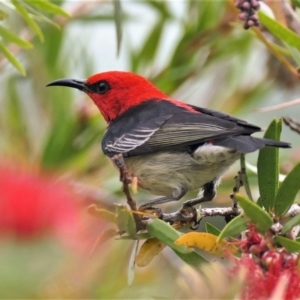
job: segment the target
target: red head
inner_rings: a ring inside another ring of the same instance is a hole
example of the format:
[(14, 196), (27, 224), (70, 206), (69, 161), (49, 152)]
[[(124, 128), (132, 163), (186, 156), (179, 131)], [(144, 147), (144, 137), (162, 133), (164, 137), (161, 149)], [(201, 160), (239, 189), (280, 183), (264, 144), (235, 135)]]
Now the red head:
[(110, 71), (93, 75), (85, 81), (82, 81), (70, 79), (65, 79), (57, 80), (47, 85), (48, 86), (59, 85), (77, 88), (87, 93), (97, 106), (108, 123), (112, 121), (126, 111), (126, 110), (143, 102), (154, 98), (163, 99), (168, 99), (168, 96), (163, 93), (159, 90), (151, 83), (141, 76), (128, 72), (114, 71)]

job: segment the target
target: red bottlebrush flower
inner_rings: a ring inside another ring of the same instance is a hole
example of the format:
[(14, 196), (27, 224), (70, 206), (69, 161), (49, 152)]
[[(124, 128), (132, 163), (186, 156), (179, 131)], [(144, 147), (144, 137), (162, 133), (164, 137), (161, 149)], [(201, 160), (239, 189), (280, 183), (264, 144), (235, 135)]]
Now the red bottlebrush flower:
[(247, 271), (247, 275), (245, 280), (245, 284), (243, 288), (242, 295), (241, 299), (252, 299), (268, 299), (272, 294), (274, 297), (274, 291), (278, 284), (280, 284), (280, 280), (284, 275), (289, 279), (285, 288), (285, 292), (283, 292), (283, 295), (278, 296), (278, 299), (285, 299), (290, 300), (295, 299), (299, 299), (300, 295), (300, 279), (299, 268), (295, 263), (293, 267), (285, 268), (282, 263), (282, 259), (276, 259), (270, 266), (266, 271), (260, 264), (255, 261), (251, 255), (244, 255), (240, 260), (236, 260), (236, 266), (230, 271), (231, 277), (238, 273), (238, 270), (243, 266)]
[(0, 167), (0, 235), (4, 235), (13, 236), (17, 238), (30, 238), (51, 233), (62, 235), (61, 234), (71, 233), (78, 229), (78, 205), (75, 200), (75, 196), (66, 184), (56, 182), (48, 176), (41, 176), (7, 167)]
[(229, 274), (232, 278), (238, 274), (240, 268), (244, 268), (247, 272), (246, 278), (244, 282), (245, 284), (241, 293), (241, 298), (244, 299), (290, 299), (288, 300), (299, 299), (300, 295), (300, 279), (299, 256), (295, 254), (287, 252), (286, 249), (277, 247), (273, 243), (273, 239), (266, 233), (266, 237), (256, 231), (254, 224), (249, 224), (245, 239), (240, 242), (241, 251), (243, 254), (242, 258), (234, 260), (235, 265), (229, 272)]

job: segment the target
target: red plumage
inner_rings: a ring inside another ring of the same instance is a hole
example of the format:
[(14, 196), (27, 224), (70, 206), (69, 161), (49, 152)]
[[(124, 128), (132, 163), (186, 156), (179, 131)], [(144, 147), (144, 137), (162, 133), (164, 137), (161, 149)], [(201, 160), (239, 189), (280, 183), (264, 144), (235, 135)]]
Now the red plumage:
[(110, 71), (93, 75), (86, 80), (86, 85), (93, 85), (99, 83), (97, 82), (105, 81), (109, 82), (111, 89), (104, 95), (99, 94), (96, 92), (91, 92), (87, 91), (88, 96), (89, 95), (101, 112), (103, 116), (108, 123), (114, 120), (130, 108), (151, 99), (155, 99), (158, 101), (163, 100), (167, 100), (184, 109), (195, 112), (195, 110), (186, 104), (180, 101), (172, 99), (161, 91), (155, 86), (144, 78), (135, 74), (128, 72)]

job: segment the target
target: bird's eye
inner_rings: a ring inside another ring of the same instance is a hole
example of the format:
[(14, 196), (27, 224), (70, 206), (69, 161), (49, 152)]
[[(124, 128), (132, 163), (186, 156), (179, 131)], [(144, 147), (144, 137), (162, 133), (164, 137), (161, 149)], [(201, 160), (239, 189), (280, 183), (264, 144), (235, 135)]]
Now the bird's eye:
[(110, 88), (109, 84), (105, 81), (100, 81), (97, 86), (97, 89), (100, 94), (103, 94), (107, 92)]

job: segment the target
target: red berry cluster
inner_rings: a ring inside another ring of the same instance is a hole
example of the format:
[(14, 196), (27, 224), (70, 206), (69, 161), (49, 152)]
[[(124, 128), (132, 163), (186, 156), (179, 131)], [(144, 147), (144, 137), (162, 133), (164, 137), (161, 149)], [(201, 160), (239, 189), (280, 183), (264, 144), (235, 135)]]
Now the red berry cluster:
[(253, 26), (259, 26), (259, 24), (258, 17), (256, 12), (259, 8), (260, 7), (259, 0), (235, 0), (235, 5), (241, 12), (238, 16), (240, 20), (245, 21), (244, 26), (245, 29), (248, 29)]

